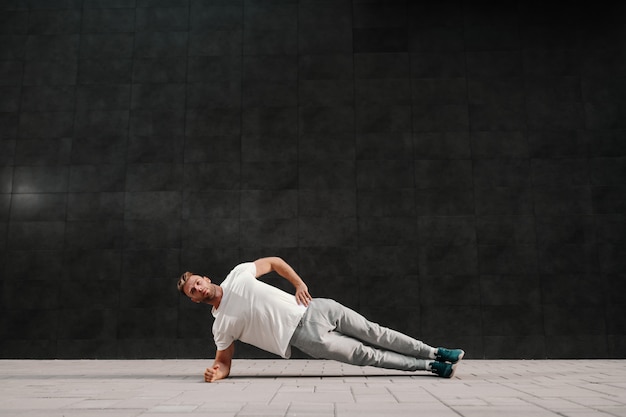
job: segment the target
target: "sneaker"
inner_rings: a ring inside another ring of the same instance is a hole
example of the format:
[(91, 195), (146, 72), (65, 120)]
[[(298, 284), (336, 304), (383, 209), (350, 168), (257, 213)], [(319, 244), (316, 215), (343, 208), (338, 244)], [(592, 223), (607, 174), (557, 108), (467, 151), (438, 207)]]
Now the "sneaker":
[(448, 349), (439, 347), (437, 350), (435, 360), (439, 362), (446, 362), (455, 363), (463, 359), (465, 352), (460, 349)]
[(453, 378), (457, 365), (444, 362), (435, 361), (430, 363), (431, 369), (429, 370), (435, 374), (440, 377), (447, 378)]

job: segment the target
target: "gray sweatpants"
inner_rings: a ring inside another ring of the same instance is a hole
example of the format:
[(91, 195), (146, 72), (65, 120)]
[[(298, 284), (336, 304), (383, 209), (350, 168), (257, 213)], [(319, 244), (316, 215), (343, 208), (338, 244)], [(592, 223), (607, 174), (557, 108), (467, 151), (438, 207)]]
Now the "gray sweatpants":
[(290, 342), (290, 345), (315, 358), (329, 359), (360, 366), (373, 366), (383, 368), (412, 371), (419, 370), (425, 370), (432, 359), (425, 360), (434, 349), (420, 341), (398, 332), (369, 321), (361, 315), (333, 300), (317, 298), (311, 301)]

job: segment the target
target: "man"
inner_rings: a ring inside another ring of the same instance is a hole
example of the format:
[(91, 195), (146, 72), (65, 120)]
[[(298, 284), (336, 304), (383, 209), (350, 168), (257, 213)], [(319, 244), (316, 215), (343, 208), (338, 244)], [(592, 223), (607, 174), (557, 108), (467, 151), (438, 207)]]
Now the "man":
[[(204, 377), (206, 382), (212, 382), (228, 377), (231, 368), (235, 340), (239, 340), (286, 358), (290, 358), (292, 345), (314, 358), (330, 359), (361, 366), (369, 366), (410, 371), (427, 370), (445, 378), (451, 378), (464, 354), (462, 349), (434, 348), (399, 332), (372, 323), (357, 313), (330, 299), (312, 298), (306, 285), (297, 273), (283, 259), (276, 257), (268, 257), (237, 265), (220, 285), (213, 284), (209, 278), (187, 272), (180, 277), (177, 284), (178, 290), (197, 303), (205, 303), (213, 306), (212, 313), (214, 317), (213, 332), (217, 350), (213, 365), (205, 370)], [(274, 271), (295, 287), (295, 297), (271, 285), (261, 282), (256, 278)]]

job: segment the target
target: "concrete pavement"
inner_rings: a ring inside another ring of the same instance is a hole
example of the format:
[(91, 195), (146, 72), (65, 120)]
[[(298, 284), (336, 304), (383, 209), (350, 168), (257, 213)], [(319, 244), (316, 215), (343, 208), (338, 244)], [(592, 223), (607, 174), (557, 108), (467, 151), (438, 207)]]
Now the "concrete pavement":
[(300, 360), (234, 360), (231, 378), (212, 384), (203, 383), (202, 372), (211, 360), (202, 360), (0, 360), (0, 416), (23, 417), (39, 416), (92, 417), (106, 416), (127, 417), (207, 416), (216, 417), (289, 417), (389, 417), (422, 415), (432, 417), (547, 416), (619, 416), (626, 417), (626, 360), (463, 360), (454, 379), (445, 380), (426, 372), (410, 373), (352, 366), (330, 361)]

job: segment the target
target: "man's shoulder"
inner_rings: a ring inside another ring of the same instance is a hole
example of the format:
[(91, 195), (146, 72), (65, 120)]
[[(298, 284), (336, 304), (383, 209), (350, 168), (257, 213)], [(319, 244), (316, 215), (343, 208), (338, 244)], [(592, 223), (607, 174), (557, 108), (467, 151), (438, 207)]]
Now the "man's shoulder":
[(254, 262), (245, 262), (237, 265), (233, 268), (224, 281), (224, 282), (244, 276), (251, 274), (254, 279), (256, 272), (256, 267)]

